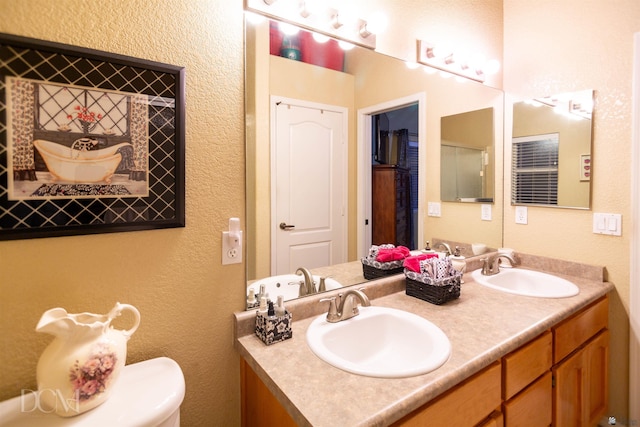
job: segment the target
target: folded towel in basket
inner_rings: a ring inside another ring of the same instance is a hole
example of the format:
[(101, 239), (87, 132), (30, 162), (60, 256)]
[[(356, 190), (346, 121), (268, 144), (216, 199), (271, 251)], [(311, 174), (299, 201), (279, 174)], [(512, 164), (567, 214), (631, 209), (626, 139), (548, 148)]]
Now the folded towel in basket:
[(376, 258), (377, 262), (384, 262), (397, 261), (402, 260), (406, 258), (410, 255), (410, 250), (406, 247), (402, 246), (398, 246), (394, 248), (379, 248)]
[(412, 256), (405, 258), (403, 266), (407, 269), (413, 271), (417, 273), (422, 273), (421, 267), (421, 263), (420, 262), (429, 258), (438, 257), (437, 253), (426, 253), (423, 254)]

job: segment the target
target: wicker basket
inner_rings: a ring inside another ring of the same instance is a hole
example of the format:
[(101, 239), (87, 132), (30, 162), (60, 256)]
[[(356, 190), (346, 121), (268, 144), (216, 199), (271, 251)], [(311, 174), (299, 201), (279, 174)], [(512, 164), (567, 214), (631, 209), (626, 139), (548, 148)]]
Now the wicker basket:
[(460, 288), (462, 273), (458, 272), (451, 276), (437, 281), (433, 280), (428, 276), (405, 270), (406, 282), (406, 294), (418, 298), (436, 305), (440, 305), (452, 300), (460, 297)]
[(389, 276), (403, 273), (404, 269), (403, 265), (403, 261), (394, 261), (385, 263), (381, 263), (376, 261), (372, 261), (364, 257), (362, 260), (363, 272), (364, 279), (371, 280)]

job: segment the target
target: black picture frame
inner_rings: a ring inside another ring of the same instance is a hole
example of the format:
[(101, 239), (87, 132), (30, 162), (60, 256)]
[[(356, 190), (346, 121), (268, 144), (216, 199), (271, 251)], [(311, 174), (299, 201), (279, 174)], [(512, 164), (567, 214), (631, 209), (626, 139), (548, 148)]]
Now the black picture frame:
[(177, 66), (69, 45), (0, 33), (0, 240), (9, 240), (185, 227), (185, 68)]

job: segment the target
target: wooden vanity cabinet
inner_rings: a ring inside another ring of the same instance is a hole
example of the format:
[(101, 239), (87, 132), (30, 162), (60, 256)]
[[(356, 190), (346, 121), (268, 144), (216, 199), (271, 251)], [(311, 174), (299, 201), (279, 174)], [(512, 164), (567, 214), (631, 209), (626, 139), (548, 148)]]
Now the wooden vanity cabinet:
[(480, 423), (477, 427), (504, 427), (504, 420), (502, 412), (498, 411), (494, 411), (487, 419)]
[(242, 427), (270, 427), (274, 426), (285, 427), (296, 427), (297, 425), (289, 414), (244, 359), (241, 359), (241, 424)]
[[(609, 353), (608, 310), (608, 297), (605, 296), (499, 360), (393, 424), (392, 427), (432, 426), (520, 427), (524, 426), (593, 427), (606, 413), (608, 401), (608, 361)], [(242, 390), (242, 426), (296, 426), (295, 422), (243, 358), (241, 362)]]
[[(608, 299), (605, 297), (584, 310), (553, 328), (556, 360), (553, 370), (555, 385), (553, 389), (553, 415), (555, 427), (571, 427), (594, 426), (606, 413), (608, 401), (608, 369), (609, 347), (608, 316)], [(566, 341), (572, 342), (571, 346), (565, 346)]]
[(500, 406), (501, 398), (501, 366), (498, 361), (471, 377), (433, 401), (409, 414), (391, 426), (396, 427), (406, 427), (441, 426), (472, 426), (483, 422)]
[(552, 419), (552, 382), (551, 371), (553, 360), (553, 339), (551, 331), (546, 331), (535, 339), (502, 358), (503, 373), (502, 382), (503, 413), (505, 426), (511, 427), (530, 426), (550, 426)]

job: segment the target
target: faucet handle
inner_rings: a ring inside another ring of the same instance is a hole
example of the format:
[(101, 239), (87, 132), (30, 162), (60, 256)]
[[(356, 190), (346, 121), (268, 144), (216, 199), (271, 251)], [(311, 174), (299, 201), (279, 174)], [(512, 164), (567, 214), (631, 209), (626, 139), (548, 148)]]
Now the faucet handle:
[(336, 298), (335, 296), (333, 297), (323, 298), (318, 301), (322, 302), (329, 301), (330, 305), (329, 304), (329, 309), (326, 317), (328, 322), (335, 322), (339, 320), (339, 315), (337, 309), (336, 302)]
[(295, 285), (299, 286), (299, 290), (298, 297), (302, 297), (307, 295), (306, 287), (304, 281), (295, 281), (287, 283), (290, 286)]
[(324, 292), (326, 291), (326, 287), (325, 280), (332, 277), (331, 275), (327, 276), (321, 276), (320, 279), (319, 285), (317, 291), (320, 292)]

